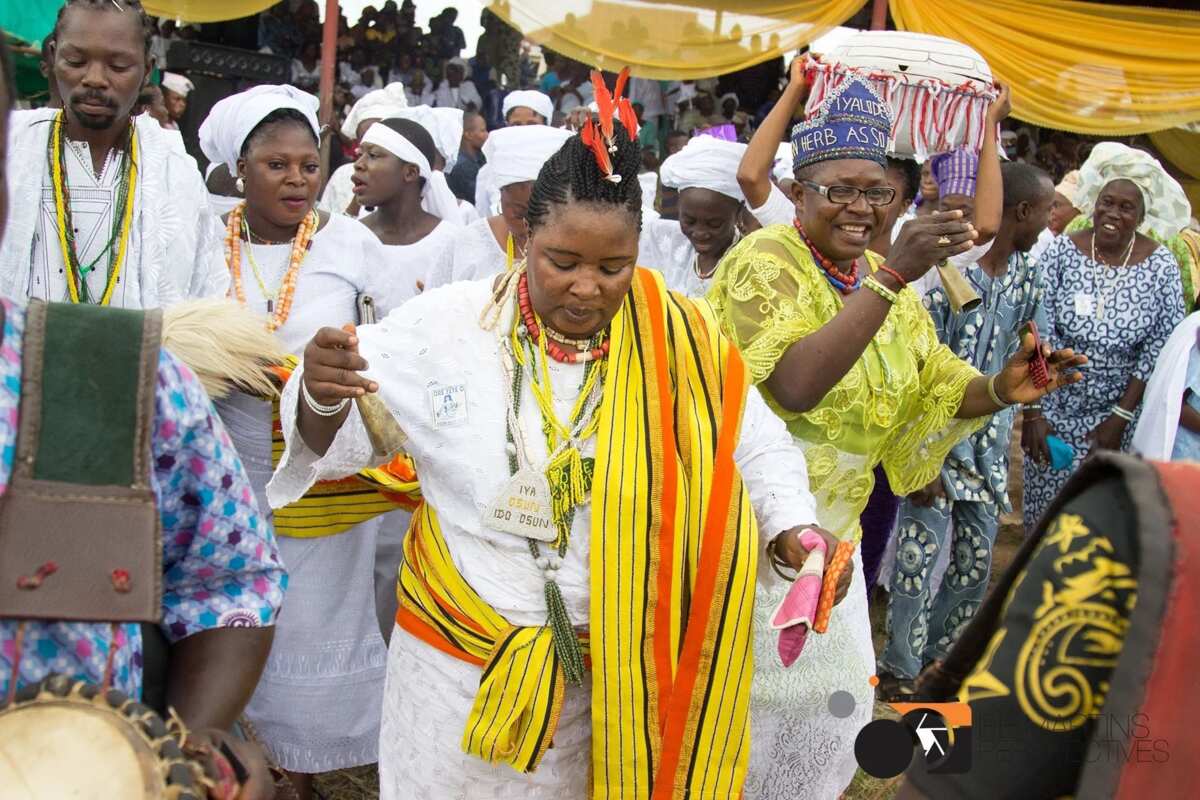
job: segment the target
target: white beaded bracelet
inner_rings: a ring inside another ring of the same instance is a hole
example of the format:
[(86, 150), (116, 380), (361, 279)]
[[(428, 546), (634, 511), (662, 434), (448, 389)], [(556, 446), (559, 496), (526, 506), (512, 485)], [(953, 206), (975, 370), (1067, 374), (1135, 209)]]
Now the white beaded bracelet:
[(318, 402), (312, 397), (308, 390), (305, 382), (301, 379), (301, 391), (304, 401), (311, 411), (319, 416), (326, 417), (332, 417), (342, 412), (346, 407), (349, 402), (349, 398), (344, 398), (338, 403), (334, 405), (325, 405)]

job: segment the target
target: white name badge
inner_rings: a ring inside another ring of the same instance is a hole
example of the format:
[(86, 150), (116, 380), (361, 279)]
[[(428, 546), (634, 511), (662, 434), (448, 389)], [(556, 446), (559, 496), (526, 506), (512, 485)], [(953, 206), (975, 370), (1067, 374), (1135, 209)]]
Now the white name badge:
[(432, 420), (435, 429), (457, 426), (467, 423), (468, 411), (465, 383), (447, 386), (436, 385), (428, 389), (428, 395)]
[(1077, 292), (1074, 296), (1074, 310), (1076, 315), (1086, 317), (1092, 317), (1096, 315), (1096, 304), (1092, 295), (1084, 292)]
[(559, 535), (552, 516), (551, 497), (548, 481), (544, 475), (533, 469), (525, 468), (517, 471), (492, 503), (485, 510), (482, 522), (484, 527), (524, 538), (545, 542), (554, 542)]

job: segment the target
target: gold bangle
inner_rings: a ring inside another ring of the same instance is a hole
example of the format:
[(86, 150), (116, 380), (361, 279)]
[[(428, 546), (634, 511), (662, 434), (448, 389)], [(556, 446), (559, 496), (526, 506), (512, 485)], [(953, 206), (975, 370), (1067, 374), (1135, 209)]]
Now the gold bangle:
[(995, 404), (1001, 408), (1011, 407), (1012, 403), (1001, 400), (995, 388), (995, 384), (998, 377), (998, 373), (991, 375), (987, 382), (987, 391), (990, 398)]
[(863, 281), (863, 285), (870, 289), (891, 304), (895, 304), (898, 299), (898, 294), (885, 286), (872, 275), (869, 275)]

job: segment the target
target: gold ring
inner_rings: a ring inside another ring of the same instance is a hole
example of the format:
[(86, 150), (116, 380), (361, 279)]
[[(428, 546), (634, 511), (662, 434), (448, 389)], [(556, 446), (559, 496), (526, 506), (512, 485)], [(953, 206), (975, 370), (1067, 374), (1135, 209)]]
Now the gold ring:
[(947, 246), (951, 244), (951, 240), (947, 235), (942, 235), (937, 239), (936, 243), (940, 246)]

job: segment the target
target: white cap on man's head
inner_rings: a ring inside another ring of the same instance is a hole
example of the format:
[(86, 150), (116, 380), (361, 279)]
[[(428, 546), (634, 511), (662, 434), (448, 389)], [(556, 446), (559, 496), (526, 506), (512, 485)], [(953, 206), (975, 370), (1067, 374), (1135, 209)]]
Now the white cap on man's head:
[(511, 91), (505, 98), (502, 107), (502, 115), (505, 120), (513, 109), (521, 107), (529, 108), (542, 117), (547, 125), (553, 120), (554, 104), (551, 98), (542, 92), (531, 90)]
[(163, 72), (161, 82), (162, 88), (185, 97), (195, 88), (193, 83), (187, 78), (176, 73), (168, 72)]

